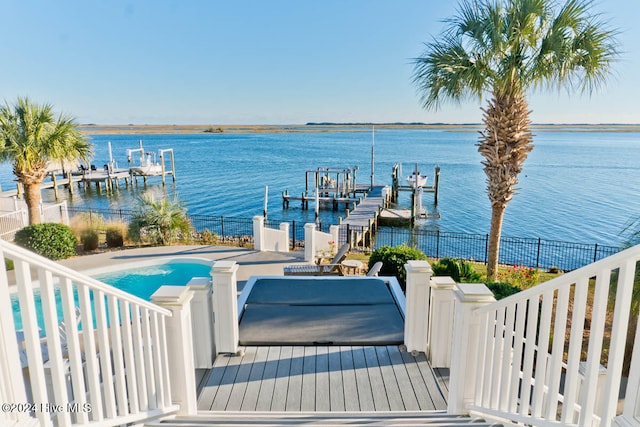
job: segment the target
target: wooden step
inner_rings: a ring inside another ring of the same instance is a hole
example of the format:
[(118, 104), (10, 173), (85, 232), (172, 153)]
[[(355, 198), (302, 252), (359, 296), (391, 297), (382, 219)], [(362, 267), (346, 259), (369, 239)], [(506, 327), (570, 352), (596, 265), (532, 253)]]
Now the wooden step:
[(450, 415), (440, 412), (370, 412), (346, 413), (331, 412), (231, 412), (201, 411), (197, 416), (180, 417), (148, 423), (144, 426), (151, 427), (192, 427), (213, 426), (232, 426), (236, 427), (255, 426), (265, 427), (288, 426), (298, 426), (331, 427), (348, 425), (350, 427), (369, 426), (420, 426), (443, 427), (477, 427), (502, 426), (502, 424), (493, 423), (480, 419), (463, 416)]

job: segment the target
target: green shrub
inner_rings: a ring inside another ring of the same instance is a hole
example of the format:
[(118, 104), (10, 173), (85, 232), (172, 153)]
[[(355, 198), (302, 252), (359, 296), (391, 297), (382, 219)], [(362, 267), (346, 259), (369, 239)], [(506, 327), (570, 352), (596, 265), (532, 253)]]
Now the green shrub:
[(497, 301), (499, 300), (519, 292), (522, 290), (518, 287), (505, 283), (487, 283), (486, 285), (492, 292)]
[(68, 258), (77, 254), (76, 249), (77, 241), (71, 228), (63, 224), (53, 223), (42, 223), (28, 226), (18, 231), (15, 236), (15, 240), (16, 244), (43, 256), (53, 260)]
[(147, 241), (153, 245), (168, 245), (179, 238), (189, 235), (191, 225), (187, 216), (186, 210), (177, 199), (172, 201), (165, 197), (159, 201), (156, 201), (152, 193), (145, 193), (140, 198), (139, 205), (129, 225), (129, 235), (134, 241), (139, 242)]
[(209, 231), (208, 229), (205, 229), (205, 231), (201, 233), (201, 242), (202, 244), (211, 245), (217, 245), (219, 242), (219, 237), (217, 233)]
[(373, 251), (369, 259), (369, 269), (377, 262), (381, 261), (383, 266), (380, 272), (380, 276), (395, 276), (398, 280), (403, 290), (405, 290), (406, 282), (406, 272), (404, 267), (408, 260), (427, 260), (426, 255), (420, 250), (406, 246), (396, 246), (398, 247), (383, 246)]
[(98, 232), (94, 229), (87, 229), (82, 232), (81, 237), (81, 242), (83, 246), (83, 251), (92, 251), (98, 248), (99, 244), (99, 237)]
[(448, 276), (452, 277), (454, 281), (459, 282), (472, 283), (480, 281), (482, 276), (475, 271), (472, 264), (463, 260), (447, 258), (442, 258), (437, 262), (432, 264), (433, 274), (436, 276)]
[(4, 260), (5, 264), (5, 268), (7, 271), (12, 270), (14, 270), (14, 263), (12, 259), (5, 258)]
[(113, 227), (106, 230), (106, 243), (109, 248), (123, 247), (124, 243), (124, 238), (123, 233), (121, 228), (117, 227)]

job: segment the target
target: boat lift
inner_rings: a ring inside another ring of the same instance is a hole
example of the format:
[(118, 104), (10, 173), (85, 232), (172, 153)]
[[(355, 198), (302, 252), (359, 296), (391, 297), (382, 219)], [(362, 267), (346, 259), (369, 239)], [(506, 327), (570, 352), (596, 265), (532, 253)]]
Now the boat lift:
[[(155, 158), (155, 153), (151, 152), (145, 152), (140, 139), (140, 146), (136, 149), (127, 149), (127, 158), (129, 166), (129, 170), (132, 177), (142, 176), (145, 184), (146, 182), (147, 176), (161, 176), (163, 185), (165, 185), (165, 175), (171, 175), (174, 183), (176, 181), (175, 174), (175, 165), (174, 152), (172, 148), (165, 149), (161, 149), (158, 151), (160, 160), (158, 163)], [(165, 166), (165, 153), (170, 153), (170, 161), (171, 167), (168, 171)], [(139, 162), (139, 166), (135, 166), (132, 161), (134, 153), (140, 153)]]

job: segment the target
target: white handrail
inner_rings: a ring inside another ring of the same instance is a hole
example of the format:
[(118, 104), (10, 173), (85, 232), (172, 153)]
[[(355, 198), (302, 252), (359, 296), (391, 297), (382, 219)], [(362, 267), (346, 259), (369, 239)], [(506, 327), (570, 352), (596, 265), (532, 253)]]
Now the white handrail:
[[(487, 415), (536, 426), (553, 425), (610, 426), (615, 418), (626, 346), (634, 343), (627, 343), (627, 329), (637, 264), (640, 259), (639, 245), (499, 301), (475, 309), (474, 313), (480, 324), (487, 325), (480, 335), (477, 363), (476, 393), (470, 409)], [(606, 330), (611, 334), (607, 353), (603, 350)], [(640, 366), (631, 366), (631, 378), (638, 378)], [(591, 309), (589, 329), (585, 328), (586, 313)], [(608, 366), (603, 378), (601, 360)], [(629, 396), (637, 396), (637, 389), (627, 391)], [(634, 399), (625, 403), (639, 409)], [(636, 344), (634, 354), (640, 354), (640, 343)], [(587, 339), (588, 347), (583, 349), (583, 344)], [(637, 381), (629, 387), (639, 387)]]
[[(5, 404), (30, 404), (32, 411), (0, 412), (0, 422), (31, 422), (36, 418), (39, 425), (55, 425), (65, 426), (91, 423), (107, 426), (121, 425), (176, 412), (180, 407), (172, 404), (168, 373), (170, 362), (167, 358), (166, 320), (172, 317), (171, 311), (112, 287), (10, 243), (0, 241), (0, 256), (14, 260), (17, 287), (24, 340), (16, 345), (16, 334), (12, 310), (7, 310), (10, 294), (8, 276), (4, 265), (0, 266), (0, 301), (3, 309), (0, 313), (0, 367), (0, 396)], [(33, 271), (40, 286), (43, 324), (39, 324), (33, 291), (34, 285)], [(4, 375), (12, 372), (25, 372), (24, 376)], [(60, 288), (60, 298), (55, 297), (54, 288)], [(58, 324), (60, 310), (65, 324)], [(81, 317), (78, 322), (76, 309)], [(77, 292), (77, 303), (73, 298)]]

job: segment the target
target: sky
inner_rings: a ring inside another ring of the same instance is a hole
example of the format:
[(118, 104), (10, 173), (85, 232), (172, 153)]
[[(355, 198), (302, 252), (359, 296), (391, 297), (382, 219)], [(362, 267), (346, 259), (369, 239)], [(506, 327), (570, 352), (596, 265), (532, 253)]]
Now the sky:
[[(480, 123), (482, 100), (470, 100), (458, 105), (447, 104), (437, 111), (424, 111), (412, 80), (413, 60), (423, 52), (424, 44), (438, 35), (445, 26), (443, 20), (455, 14), (457, 2), (445, 0), (225, 0), (48, 1), (0, 0), (0, 99), (13, 104), (18, 96), (28, 96), (35, 102), (52, 104), (56, 110), (74, 116), (80, 124), (302, 124), (310, 122), (415, 122)], [(599, 0), (595, 6), (618, 30), (623, 53), (607, 86), (595, 94), (570, 96), (563, 92), (532, 93), (529, 98), (534, 123), (640, 123), (640, 29), (636, 22), (640, 12), (640, 3), (633, 0)]]

